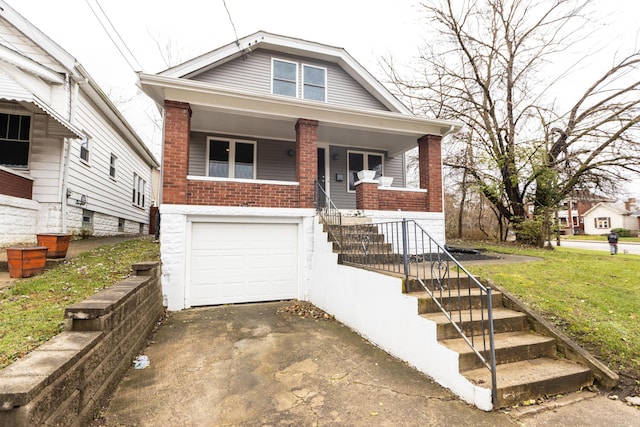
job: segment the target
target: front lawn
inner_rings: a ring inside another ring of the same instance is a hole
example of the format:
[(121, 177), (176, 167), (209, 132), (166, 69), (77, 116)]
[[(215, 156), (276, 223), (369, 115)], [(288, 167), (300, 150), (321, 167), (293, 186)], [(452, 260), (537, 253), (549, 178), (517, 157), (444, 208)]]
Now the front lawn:
[(133, 239), (118, 244), (104, 246), (82, 254), (36, 277), (17, 280), (11, 287), (0, 292), (0, 368), (6, 366), (48, 340), (62, 331), (64, 310), (67, 306), (80, 301), (102, 289), (112, 285), (129, 275), (132, 263), (159, 260), (159, 245), (148, 239)]
[(502, 246), (489, 246), (488, 250), (499, 252), (540, 257), (545, 261), (516, 264), (473, 266), (468, 269), (475, 275), (491, 279), (517, 297), (528, 306), (541, 313), (549, 320), (615, 370), (640, 379), (640, 255), (611, 255), (606, 252), (598, 252), (560, 247), (552, 251)]

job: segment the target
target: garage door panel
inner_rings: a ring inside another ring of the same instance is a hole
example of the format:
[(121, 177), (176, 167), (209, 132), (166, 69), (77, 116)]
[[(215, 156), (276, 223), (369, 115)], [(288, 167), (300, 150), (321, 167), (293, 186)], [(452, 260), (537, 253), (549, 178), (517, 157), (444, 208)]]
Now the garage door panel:
[(190, 277), (190, 305), (206, 305), (297, 298), (298, 254), (297, 242), (298, 228), (297, 224), (213, 223), (193, 223), (192, 231)]

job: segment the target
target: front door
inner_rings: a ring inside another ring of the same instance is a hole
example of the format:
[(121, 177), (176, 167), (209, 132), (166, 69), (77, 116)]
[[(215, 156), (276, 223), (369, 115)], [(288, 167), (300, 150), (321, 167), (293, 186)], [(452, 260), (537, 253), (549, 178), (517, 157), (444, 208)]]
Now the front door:
[[(326, 191), (326, 181), (325, 158), (325, 148), (317, 148), (317, 181), (320, 188), (324, 191)], [(317, 207), (321, 208), (325, 206), (325, 198), (318, 189), (317, 191), (320, 193), (316, 199), (317, 201)]]

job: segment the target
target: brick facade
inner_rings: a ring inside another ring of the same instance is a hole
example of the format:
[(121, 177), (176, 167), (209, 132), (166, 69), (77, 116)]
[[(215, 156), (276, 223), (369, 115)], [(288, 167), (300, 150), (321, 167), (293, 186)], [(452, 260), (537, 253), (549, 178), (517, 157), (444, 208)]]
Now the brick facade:
[(426, 135), (418, 140), (419, 154), (419, 164), (420, 188), (427, 190), (427, 201), (428, 199), (427, 211), (432, 212), (443, 212), (442, 164), (441, 159), (441, 136), (433, 135)]
[(166, 100), (165, 105), (164, 132), (164, 144), (162, 174), (163, 189), (162, 202), (170, 204), (183, 204), (187, 203), (187, 182), (186, 178), (189, 170), (189, 145), (191, 118), (191, 109), (188, 103), (185, 103)]
[(299, 119), (296, 124), (296, 178), (299, 184), (299, 208), (314, 208), (314, 187), (317, 176), (317, 134), (318, 120)]
[(361, 182), (356, 184), (356, 208), (360, 210), (379, 210), (378, 182)]
[(190, 180), (187, 185), (187, 194), (186, 203), (193, 205), (236, 206), (263, 207), (278, 207), (291, 208), (298, 207), (300, 187), (296, 185), (285, 185), (254, 183), (234, 182), (218, 182)]
[(402, 211), (417, 212), (428, 212), (428, 193), (425, 192), (397, 190), (385, 188), (386, 189), (379, 188), (377, 183), (362, 182), (356, 185), (356, 209), (363, 210)]
[(26, 199), (32, 199), (32, 193), (33, 181), (27, 178), (22, 177), (4, 170), (0, 170), (0, 194)]

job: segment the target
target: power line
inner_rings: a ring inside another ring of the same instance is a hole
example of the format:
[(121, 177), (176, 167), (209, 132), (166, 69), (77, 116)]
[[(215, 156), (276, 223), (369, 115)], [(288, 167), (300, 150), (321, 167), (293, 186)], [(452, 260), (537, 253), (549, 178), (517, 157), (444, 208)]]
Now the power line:
[(240, 47), (240, 45), (237, 32), (229, 10), (226, 3), (226, 0), (223, 0), (223, 4), (227, 13), (229, 19), (233, 29), (235, 35), (236, 41), (237, 46)]
[(127, 63), (134, 73), (138, 71), (142, 71), (142, 67), (125, 42), (99, 3), (98, 0), (94, 0), (96, 4), (100, 10), (103, 16), (109, 24), (112, 30), (117, 36), (120, 42), (125, 48), (137, 66), (137, 70), (132, 64), (127, 56), (123, 51), (120, 46), (112, 36), (110, 32), (105, 25), (103, 21), (92, 5), (91, 6), (90, 0), (84, 0), (87, 4), (102, 27), (105, 32), (112, 42), (123, 58)]

